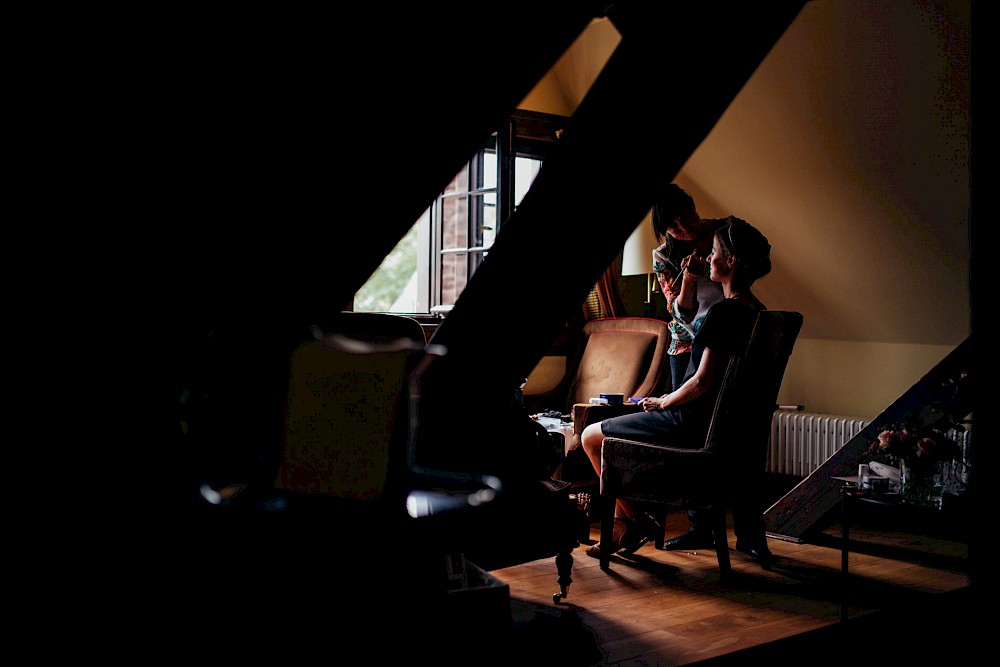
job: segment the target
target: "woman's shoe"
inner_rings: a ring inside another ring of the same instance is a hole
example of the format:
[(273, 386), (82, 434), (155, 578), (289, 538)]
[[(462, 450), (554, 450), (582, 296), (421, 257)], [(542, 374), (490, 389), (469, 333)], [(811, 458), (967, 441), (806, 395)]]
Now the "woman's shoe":
[(663, 536), (664, 530), (663, 526), (650, 513), (645, 513), (641, 516), (639, 526), (631, 532), (637, 539), (630, 541), (624, 538), (621, 543), (621, 547), (616, 553), (620, 556), (630, 556), (642, 546), (651, 541), (655, 541)]
[[(623, 548), (623, 544), (629, 544), (629, 535), (638, 533), (631, 522), (623, 518), (614, 517), (613, 542), (612, 553), (619, 553)], [(586, 555), (596, 558), (600, 558), (601, 552), (601, 543), (599, 542), (589, 547), (586, 551)]]
[[(612, 552), (617, 556), (627, 557), (632, 555), (647, 542), (655, 540), (658, 534), (662, 535), (663, 530), (661, 525), (652, 517), (646, 513), (643, 518), (641, 527), (617, 516), (614, 520), (614, 543), (618, 548)], [(599, 542), (586, 549), (586, 555), (599, 559), (601, 547)]]

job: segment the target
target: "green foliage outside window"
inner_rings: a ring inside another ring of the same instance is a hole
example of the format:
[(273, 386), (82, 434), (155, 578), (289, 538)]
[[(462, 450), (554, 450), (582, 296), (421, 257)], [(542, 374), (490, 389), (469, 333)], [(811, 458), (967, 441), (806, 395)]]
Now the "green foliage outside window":
[(355, 294), (354, 307), (355, 311), (374, 312), (387, 312), (392, 310), (393, 306), (414, 277), (417, 269), (417, 225), (413, 226), (399, 242), (361, 289)]

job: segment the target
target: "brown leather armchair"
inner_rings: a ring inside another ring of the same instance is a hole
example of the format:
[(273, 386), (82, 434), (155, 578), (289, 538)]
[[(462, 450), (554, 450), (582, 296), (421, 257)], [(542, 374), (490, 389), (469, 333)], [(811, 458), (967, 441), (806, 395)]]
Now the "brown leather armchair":
[[(603, 392), (623, 393), (627, 397), (649, 395), (669, 385), (669, 369), (666, 365), (666, 353), (670, 338), (667, 322), (655, 318), (637, 317), (616, 317), (590, 320), (584, 324), (580, 340), (573, 354), (567, 359), (565, 373), (553, 387), (536, 387), (540, 384), (531, 376), (523, 391), (524, 404), (531, 413), (553, 409), (569, 415), (575, 403), (587, 404), (589, 399)], [(549, 360), (542, 359), (538, 367), (544, 366)]]
[[(618, 317), (589, 320), (583, 327), (581, 339), (574, 353), (567, 359), (565, 372), (559, 382), (550, 388), (537, 389), (545, 380), (535, 382), (532, 376), (523, 391), (523, 401), (531, 414), (553, 409), (572, 417), (574, 435), (565, 447), (570, 453), (556, 476), (570, 481), (597, 480), (596, 474), (584, 457), (577, 457), (581, 431), (590, 423), (638, 409), (627, 400), (635, 396), (661, 395), (669, 389), (670, 377), (667, 350), (671, 338), (667, 321), (644, 317)], [(590, 405), (589, 400), (603, 392), (623, 393), (626, 400), (623, 406)], [(543, 360), (539, 365), (551, 364), (551, 360)]]

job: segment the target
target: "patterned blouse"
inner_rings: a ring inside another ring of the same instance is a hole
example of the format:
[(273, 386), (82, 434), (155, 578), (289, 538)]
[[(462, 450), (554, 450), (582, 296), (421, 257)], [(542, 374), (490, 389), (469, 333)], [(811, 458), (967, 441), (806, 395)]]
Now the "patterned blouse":
[[(677, 355), (690, 353), (693, 339), (712, 305), (723, 299), (721, 285), (710, 280), (707, 273), (699, 277), (695, 287), (696, 310), (682, 310), (676, 302), (677, 293), (673, 293), (670, 289), (676, 277), (680, 275), (680, 261), (692, 251), (692, 244), (675, 240), (668, 246), (666, 242), (653, 251), (653, 268), (667, 302), (672, 318), (668, 324), (671, 335), (671, 341), (668, 347), (668, 354)], [(725, 226), (727, 219), (711, 219), (713, 231)]]

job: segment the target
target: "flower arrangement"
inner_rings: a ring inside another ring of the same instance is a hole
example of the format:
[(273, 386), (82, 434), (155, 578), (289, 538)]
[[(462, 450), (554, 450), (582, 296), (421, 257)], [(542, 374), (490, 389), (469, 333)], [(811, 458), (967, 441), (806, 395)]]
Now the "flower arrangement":
[(964, 368), (959, 368), (950, 375), (943, 378), (936, 387), (927, 387), (932, 394), (927, 402), (906, 413), (900, 421), (888, 423), (861, 455), (860, 463), (877, 462), (899, 469), (900, 494), (906, 501), (940, 507), (943, 493), (958, 495), (964, 491), (970, 467), (968, 443), (960, 446), (954, 437), (958, 429), (966, 429), (971, 422), (971, 392), (965, 391), (970, 376)]
[(899, 492), (904, 501), (911, 504), (940, 508), (946, 485), (953, 494), (956, 489), (950, 482), (957, 465), (965, 468), (965, 462), (961, 461), (962, 449), (942, 428), (932, 426), (918, 427), (911, 424), (901, 424), (881, 431), (875, 441), (871, 443), (864, 459), (884, 463), (899, 469)]
[(928, 426), (924, 427), (903, 424), (881, 431), (877, 439), (869, 446), (868, 459), (889, 463), (886, 459), (891, 456), (906, 463), (911, 469), (929, 471), (939, 462), (955, 459), (962, 453), (957, 443), (940, 428)]

